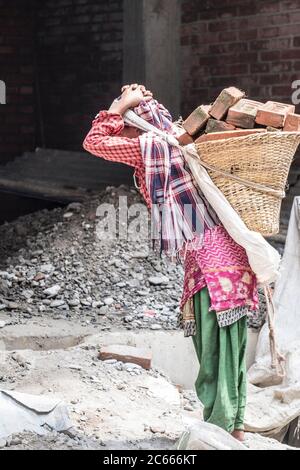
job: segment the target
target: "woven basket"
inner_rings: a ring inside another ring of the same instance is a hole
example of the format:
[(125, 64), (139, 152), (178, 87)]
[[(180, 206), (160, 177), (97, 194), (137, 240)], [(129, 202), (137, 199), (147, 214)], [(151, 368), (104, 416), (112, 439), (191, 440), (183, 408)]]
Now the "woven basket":
[(223, 193), (232, 206), (238, 213), (249, 229), (260, 233), (265, 236), (270, 236), (278, 233), (281, 204), (286, 186), (290, 167), (300, 141), (300, 132), (266, 132), (247, 136), (200, 143), (196, 145), (199, 156), (204, 167), (206, 167), (211, 178), (216, 185)]

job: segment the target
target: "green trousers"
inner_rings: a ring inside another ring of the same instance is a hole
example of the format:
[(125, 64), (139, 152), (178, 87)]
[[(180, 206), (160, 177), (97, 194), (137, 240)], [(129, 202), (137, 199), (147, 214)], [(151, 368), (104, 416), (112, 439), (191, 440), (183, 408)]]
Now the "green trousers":
[(244, 417), (246, 402), (246, 357), (247, 330), (246, 317), (229, 326), (220, 328), (217, 322), (215, 311), (209, 312), (210, 300), (208, 289), (204, 288), (194, 296), (194, 302), (197, 330), (193, 340), (200, 365), (200, 371), (195, 386), (198, 397), (204, 406), (204, 420), (218, 426), (231, 433), (235, 429), (244, 430)]

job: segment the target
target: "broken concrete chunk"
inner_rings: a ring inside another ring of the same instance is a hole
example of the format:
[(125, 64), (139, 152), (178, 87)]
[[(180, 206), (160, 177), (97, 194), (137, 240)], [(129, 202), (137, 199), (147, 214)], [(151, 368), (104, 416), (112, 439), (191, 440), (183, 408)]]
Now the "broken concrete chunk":
[(131, 346), (121, 345), (112, 345), (110, 346), (106, 346), (101, 348), (99, 355), (99, 359), (105, 361), (109, 359), (115, 359), (120, 362), (137, 364), (138, 365), (145, 369), (150, 369), (151, 367), (152, 355), (150, 351), (143, 349)]
[(245, 93), (238, 89), (234, 87), (230, 87), (223, 90), (217, 98), (213, 104), (209, 113), (213, 117), (218, 120), (220, 120), (225, 116), (229, 109), (245, 96)]

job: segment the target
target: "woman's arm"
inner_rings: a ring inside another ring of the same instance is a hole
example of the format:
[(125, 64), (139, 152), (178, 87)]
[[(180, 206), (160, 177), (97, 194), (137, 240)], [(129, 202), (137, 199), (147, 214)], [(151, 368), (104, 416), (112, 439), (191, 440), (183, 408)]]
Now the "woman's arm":
[(141, 152), (138, 138), (132, 139), (117, 135), (124, 129), (124, 122), (121, 114), (105, 111), (101, 111), (96, 117), (92, 124), (92, 127), (85, 139), (83, 145), (84, 149), (94, 155), (108, 160), (126, 164), (135, 167), (141, 158)]
[(123, 163), (135, 167), (141, 158), (141, 152), (138, 138), (128, 138), (120, 135), (124, 128), (124, 123), (122, 115), (130, 108), (137, 106), (142, 101), (152, 99), (152, 93), (141, 86), (134, 84), (123, 87), (121, 99), (114, 101), (108, 111), (101, 111), (96, 117), (92, 124), (92, 127), (84, 141), (83, 146), (87, 151), (99, 157), (112, 161)]

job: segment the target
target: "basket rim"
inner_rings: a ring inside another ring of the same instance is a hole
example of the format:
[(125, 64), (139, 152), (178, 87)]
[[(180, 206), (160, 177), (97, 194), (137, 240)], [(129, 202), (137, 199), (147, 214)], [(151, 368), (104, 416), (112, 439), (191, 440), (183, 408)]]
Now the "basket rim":
[(238, 136), (234, 137), (208, 141), (204, 142), (195, 143), (196, 147), (204, 146), (209, 145), (217, 145), (223, 142), (230, 143), (238, 141), (249, 141), (261, 139), (269, 138), (279, 139), (285, 137), (290, 137), (292, 136), (300, 138), (300, 131), (295, 131), (291, 132), (283, 131), (278, 130), (278, 132), (274, 131), (275, 132), (259, 132), (244, 136)]

